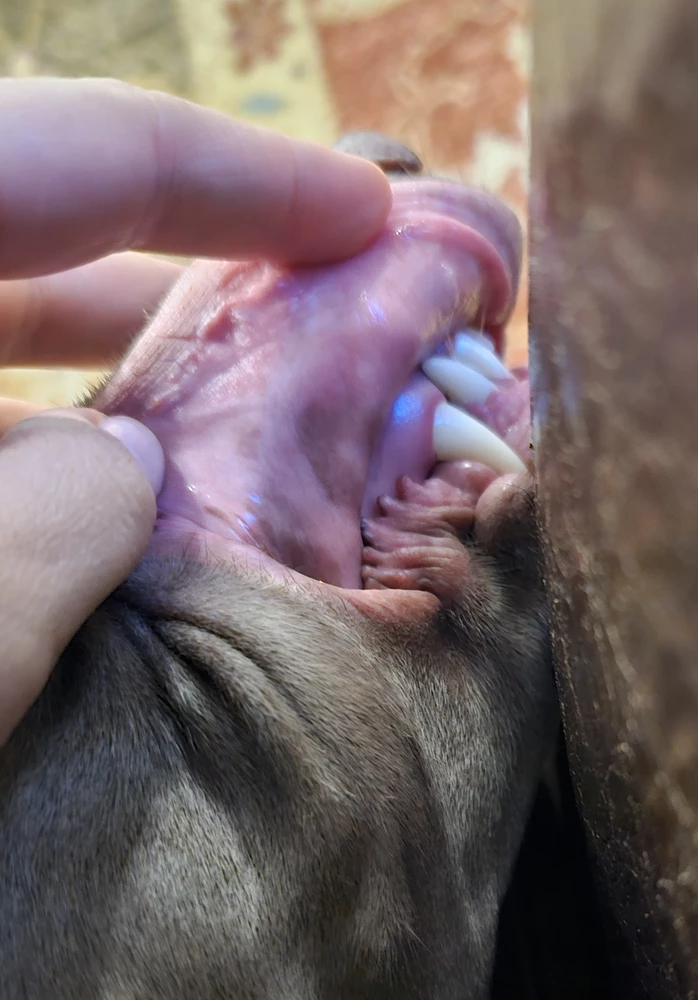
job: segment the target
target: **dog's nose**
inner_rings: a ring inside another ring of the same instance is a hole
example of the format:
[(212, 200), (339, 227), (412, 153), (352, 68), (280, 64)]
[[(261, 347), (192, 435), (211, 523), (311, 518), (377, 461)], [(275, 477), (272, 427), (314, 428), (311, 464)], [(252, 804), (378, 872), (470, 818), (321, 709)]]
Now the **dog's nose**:
[(422, 163), (415, 153), (406, 146), (377, 132), (365, 131), (359, 131), (345, 134), (334, 146), (336, 150), (355, 155), (368, 160), (376, 164), (387, 174), (405, 174), (409, 175), (420, 174), (423, 170)]

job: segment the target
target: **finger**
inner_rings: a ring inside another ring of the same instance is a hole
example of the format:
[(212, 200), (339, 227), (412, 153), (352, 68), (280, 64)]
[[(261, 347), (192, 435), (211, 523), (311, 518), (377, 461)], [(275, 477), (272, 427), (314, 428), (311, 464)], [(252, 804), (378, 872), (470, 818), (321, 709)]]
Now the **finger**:
[(258, 256), (303, 262), (347, 256), (363, 247), (380, 230), (390, 205), (390, 187), (380, 169), (366, 161), (239, 123), (222, 114), (164, 94), (143, 90), (115, 81), (39, 79), (0, 80), (0, 275), (18, 277), (63, 270), (118, 250), (138, 248), (174, 254), (227, 258)]
[(49, 413), (63, 417), (82, 419), (97, 425), (104, 421), (104, 415), (90, 408), (78, 407), (71, 407), (67, 409), (57, 409), (46, 404), (40, 404), (28, 401), (4, 397), (0, 397), (0, 440), (13, 426), (30, 417)]
[[(0, 743), (4, 741), (44, 685), (58, 657), (84, 620), (133, 569), (149, 541), (156, 510), (154, 488), (159, 488), (164, 460), (156, 439), (144, 427), (126, 418), (108, 418), (101, 423), (128, 444), (131, 452), (112, 436), (70, 410), (61, 418), (55, 415), (36, 416), (14, 427), (0, 443), (0, 592)], [(99, 421), (101, 416), (94, 414), (89, 419)]]
[(60, 366), (100, 368), (114, 363), (145, 324), (148, 315), (155, 309), (183, 269), (179, 264), (134, 252), (113, 255), (80, 267), (45, 277), (0, 282), (0, 365), (56, 367)]
[(49, 409), (49, 407), (27, 401), (14, 399), (5, 397), (0, 397), (0, 438), (13, 426), (23, 420)]

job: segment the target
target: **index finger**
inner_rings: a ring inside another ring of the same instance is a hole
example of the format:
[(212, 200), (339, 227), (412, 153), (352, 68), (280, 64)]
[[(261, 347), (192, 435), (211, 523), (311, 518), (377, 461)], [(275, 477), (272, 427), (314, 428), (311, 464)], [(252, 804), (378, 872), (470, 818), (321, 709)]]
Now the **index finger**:
[(27, 277), (70, 268), (121, 249), (141, 249), (178, 255), (232, 258), (259, 256), (291, 262), (309, 262), (345, 257), (363, 248), (380, 230), (390, 206), (390, 186), (378, 167), (362, 160), (235, 121), (225, 115), (170, 96), (109, 80), (5, 79), (0, 84), (0, 277)]

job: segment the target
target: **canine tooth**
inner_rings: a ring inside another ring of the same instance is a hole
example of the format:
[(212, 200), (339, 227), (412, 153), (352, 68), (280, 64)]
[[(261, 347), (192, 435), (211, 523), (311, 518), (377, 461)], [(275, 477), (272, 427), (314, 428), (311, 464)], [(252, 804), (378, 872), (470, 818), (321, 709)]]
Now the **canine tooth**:
[(470, 415), (447, 403), (440, 403), (436, 408), (434, 422), (433, 441), (437, 461), (454, 461), (465, 460), (477, 462), (487, 465), (499, 474), (525, 472), (525, 465), (509, 446), (490, 429)]
[(425, 374), (443, 393), (454, 401), (464, 406), (473, 403), (483, 403), (495, 389), (494, 384), (482, 375), (456, 360), (438, 356), (430, 358), (423, 363), (422, 367)]
[(511, 380), (514, 378), (494, 352), (489, 340), (482, 335), (474, 333), (458, 333), (454, 339), (454, 345), (456, 358), (480, 374), (490, 379)]
[(457, 331), (456, 336), (459, 337), (468, 337), (474, 341), (481, 344), (493, 353), (495, 349), (493, 339), (487, 334), (473, 328), (466, 328), (460, 331)]

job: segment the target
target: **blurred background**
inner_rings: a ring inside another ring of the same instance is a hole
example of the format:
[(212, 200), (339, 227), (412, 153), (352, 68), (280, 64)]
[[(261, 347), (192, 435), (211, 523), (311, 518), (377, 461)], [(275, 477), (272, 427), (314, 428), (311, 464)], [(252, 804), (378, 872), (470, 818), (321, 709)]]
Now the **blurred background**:
[[(359, 128), (378, 129), (410, 145), (429, 167), (491, 190), (510, 203), (525, 224), (528, 147), (527, 96), (529, 40), (525, 0), (0, 0), (0, 75), (109, 76), (180, 95), (239, 117), (289, 134), (329, 144), (343, 131)], [(57, 405), (70, 404), (96, 372), (5, 370), (0, 372), (0, 393)], [(524, 283), (509, 335), (509, 360), (513, 365), (525, 362), (527, 289)]]

